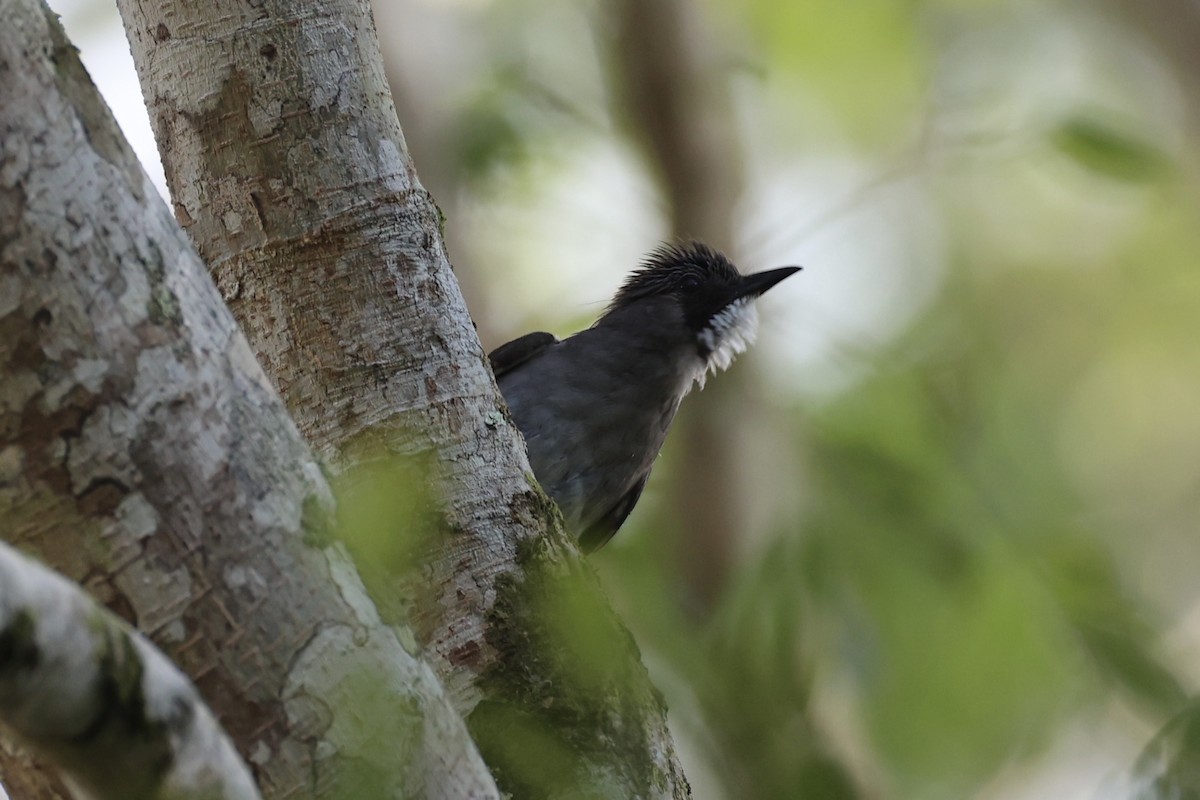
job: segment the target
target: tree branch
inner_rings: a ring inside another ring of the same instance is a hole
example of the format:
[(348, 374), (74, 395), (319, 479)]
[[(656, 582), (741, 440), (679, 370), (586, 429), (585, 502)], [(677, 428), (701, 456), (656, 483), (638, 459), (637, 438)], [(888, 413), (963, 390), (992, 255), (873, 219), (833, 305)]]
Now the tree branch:
[(135, 800), (155, 798), (249, 800), (260, 797), (246, 767), (190, 683), (158, 650), (112, 615), (99, 608), (73, 584), (0, 543), (0, 719), (23, 740), (50, 757), (98, 800)]

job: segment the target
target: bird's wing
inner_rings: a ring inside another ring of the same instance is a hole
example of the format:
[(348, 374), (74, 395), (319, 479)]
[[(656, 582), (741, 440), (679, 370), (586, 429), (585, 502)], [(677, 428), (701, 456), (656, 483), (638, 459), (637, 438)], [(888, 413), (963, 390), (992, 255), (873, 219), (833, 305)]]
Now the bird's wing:
[(497, 379), (560, 341), (549, 332), (532, 332), (498, 347), (489, 354), (492, 369)]
[(640, 498), (649, 476), (649, 469), (641, 477), (618, 501), (611, 509), (587, 528), (579, 537), (579, 545), (584, 553), (590, 553), (598, 549), (610, 540), (627, 518)]

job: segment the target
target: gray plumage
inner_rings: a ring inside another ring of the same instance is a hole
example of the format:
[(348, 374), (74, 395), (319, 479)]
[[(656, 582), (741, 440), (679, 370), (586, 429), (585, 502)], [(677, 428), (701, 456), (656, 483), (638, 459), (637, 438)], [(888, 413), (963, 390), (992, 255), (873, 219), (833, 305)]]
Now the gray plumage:
[(525, 437), (533, 473), (562, 510), (567, 525), (578, 533), (583, 550), (594, 550), (609, 540), (636, 504), (683, 397), (712, 370), (723, 369), (753, 340), (756, 321), (753, 300), (799, 268), (790, 267), (743, 277), (722, 254), (698, 243), (661, 247), (625, 282), (604, 314), (589, 328), (561, 341), (546, 332), (532, 333), (497, 348), (489, 357), (514, 421)]

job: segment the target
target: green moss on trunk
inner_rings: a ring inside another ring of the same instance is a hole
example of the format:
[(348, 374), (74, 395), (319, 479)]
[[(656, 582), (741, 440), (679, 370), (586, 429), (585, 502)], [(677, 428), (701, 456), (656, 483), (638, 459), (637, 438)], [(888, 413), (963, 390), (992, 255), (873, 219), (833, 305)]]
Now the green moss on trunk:
[[(647, 717), (665, 726), (665, 707), (661, 697), (649, 684), (635, 642), (607, 603), (592, 570), (577, 556), (565, 556), (553, 543), (554, 535), (523, 541), (518, 552), (519, 573), (500, 577), (496, 583), (497, 597), (489, 619), (487, 641), (500, 655), (482, 678), (485, 697), (467, 722), (500, 787), (514, 797), (535, 798), (567, 795), (585, 797), (648, 797), (666, 793), (668, 784), (653, 762)], [(535, 507), (550, 501), (544, 494), (532, 491), (525, 499)], [(525, 508), (513, 513), (545, 513), (545, 508)]]

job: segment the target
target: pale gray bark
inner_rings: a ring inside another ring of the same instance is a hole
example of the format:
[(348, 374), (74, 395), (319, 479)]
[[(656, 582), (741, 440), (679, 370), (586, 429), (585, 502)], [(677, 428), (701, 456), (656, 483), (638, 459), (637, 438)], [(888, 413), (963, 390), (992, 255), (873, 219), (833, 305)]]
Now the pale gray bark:
[[(665, 714), (627, 634), (602, 601), (596, 601), (598, 646), (614, 659), (599, 684), (579, 686), (566, 666), (573, 656), (545, 634), (547, 598), (577, 582), (594, 599), (596, 581), (552, 520), (552, 505), (534, 486), (518, 434), (509, 423), (445, 255), (437, 210), (417, 179), (394, 113), (366, 0), (184, 3), (119, 0), (179, 219), (192, 237), (293, 415), (320, 455), (340, 473), (358, 466), (381, 445), (390, 452), (422, 456), (440, 535), (429, 544), (412, 617), (429, 659), (470, 724), (492, 766), (520, 787), (508, 732), (526, 714), (569, 751), (557, 794), (619, 797), (686, 796), (688, 791), (666, 729)], [(409, 600), (392, 585), (388, 606)]]
[(157, 649), (110, 613), (96, 606), (76, 585), (0, 543), (0, 703), (0, 722), (31, 746), (47, 754), (96, 800), (165, 800), (253, 800), (260, 797), (247, 768), (186, 677)]
[(195, 244), (301, 429), (326, 463), (339, 470), (355, 466), (358, 456), (346, 446), (376, 436), (398, 453), (435, 451), (448, 472), (447, 514), (473, 535), (458, 552), (447, 552), (436, 566), (439, 602), (424, 621), (430, 655), (461, 708), (469, 709), (477, 698), (475, 674), (495, 653), (482, 636), (493, 597), (488, 577), (512, 568), (517, 542), (531, 535), (514, 512), (535, 503), (519, 438), (508, 428), (468, 315), (442, 249), (437, 210), (416, 179), (391, 101), (365, 2), (243, 4), (234, 0), (204, 4), (121, 1), (121, 8), (179, 219)]
[[(0, 38), (0, 451), (0, 535), (40, 557), (132, 621), (190, 675), (255, 771), (264, 795), (295, 797), (349, 796), (454, 798), (499, 796), (487, 770), (429, 668), (408, 653), (394, 631), (382, 624), (352, 565), (329, 535), (330, 492), (323, 476), (197, 257), (127, 147), (51, 13), (37, 2), (4, 0)], [(12, 747), (0, 748), (0, 771), (16, 796), (65, 796), (51, 781), (25, 780), (29, 765)]]

